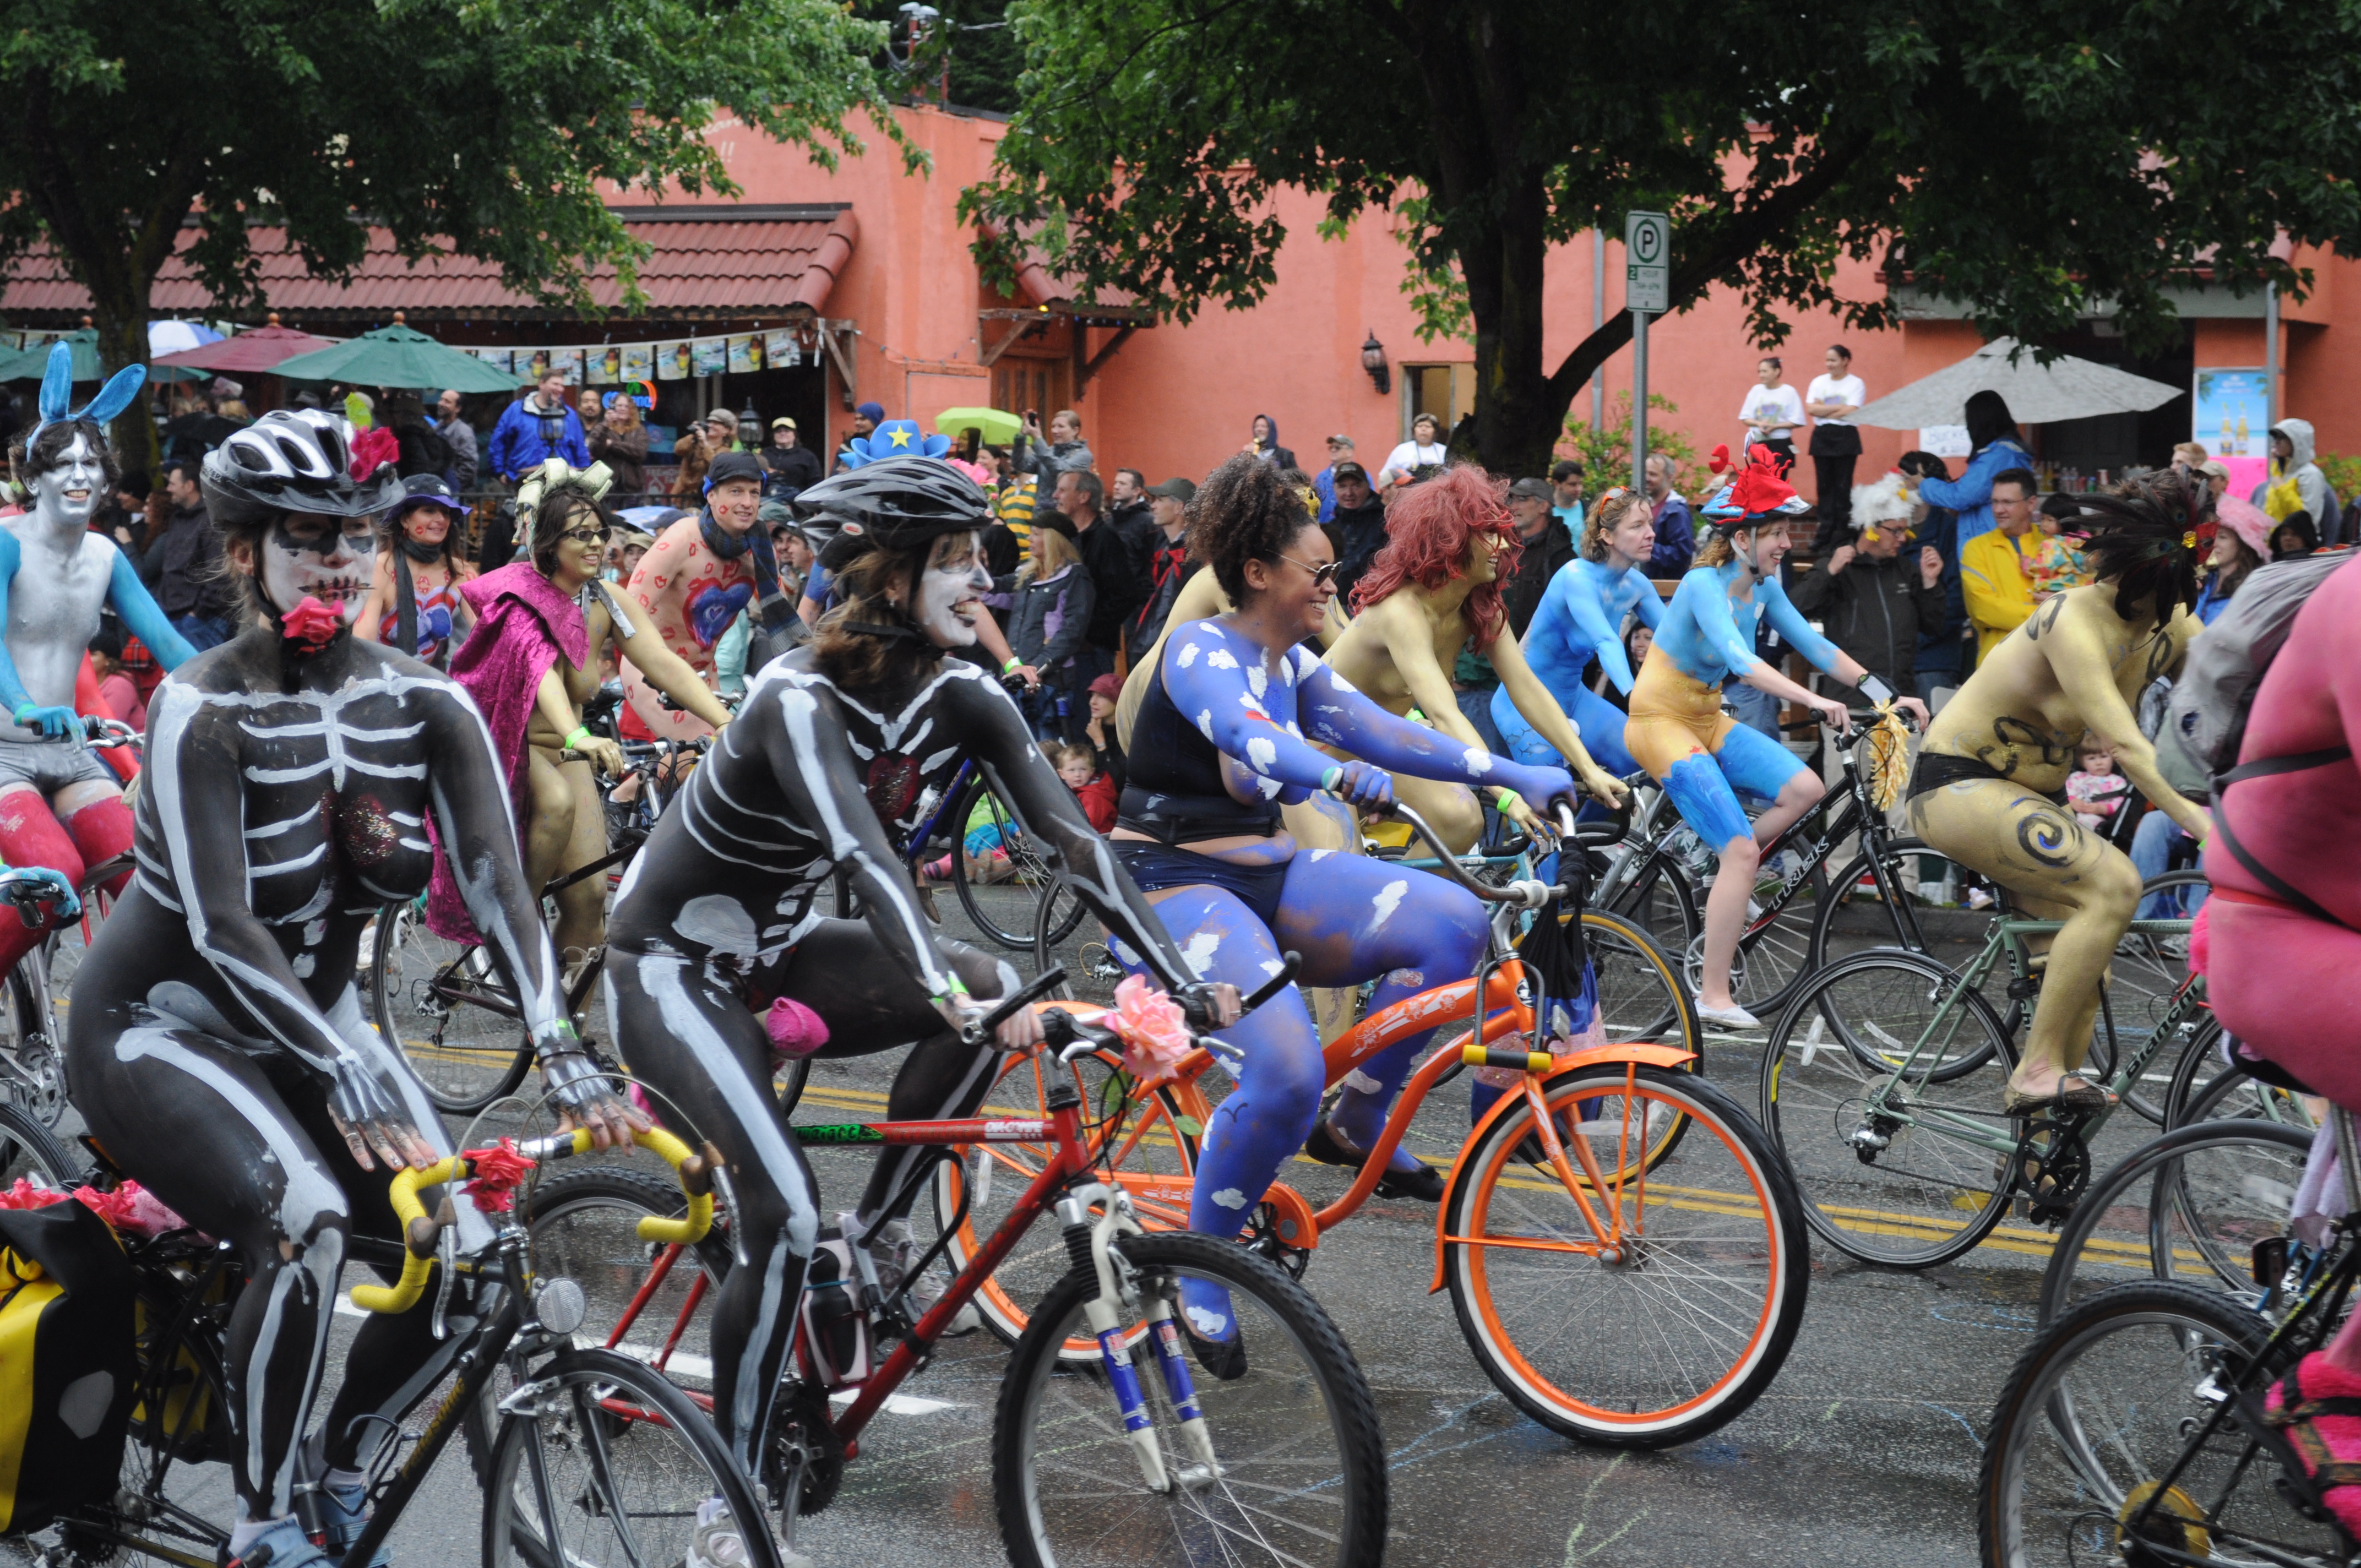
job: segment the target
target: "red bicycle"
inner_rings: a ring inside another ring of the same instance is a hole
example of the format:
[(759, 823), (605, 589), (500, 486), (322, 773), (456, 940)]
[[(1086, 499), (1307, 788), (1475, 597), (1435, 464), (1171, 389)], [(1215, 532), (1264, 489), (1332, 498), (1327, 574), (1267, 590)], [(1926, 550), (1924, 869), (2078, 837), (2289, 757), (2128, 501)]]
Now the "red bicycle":
[[(1054, 1212), (1072, 1268), (1036, 1306), (1008, 1363), (994, 1416), (992, 1475), (1002, 1536), (1019, 1568), (1166, 1563), (1378, 1564), (1387, 1531), (1387, 1480), (1378, 1418), (1363, 1375), (1325, 1312), (1282, 1270), (1249, 1250), (1213, 1237), (1144, 1229), (1123, 1186), (1102, 1168), (1120, 1127), (1088, 1120), (1082, 1095), (1064, 1082), (1051, 1086), (1038, 1116), (798, 1126), (807, 1146), (920, 1146), (945, 1150), (1021, 1142), (1050, 1152), (1036, 1177), (931, 1306), (915, 1312), (906, 1289), (881, 1286), (863, 1237), (824, 1231), (810, 1267), (763, 1479), (792, 1547), (796, 1520), (828, 1505), (871, 1420), (928, 1358), (957, 1317), (1039, 1217)], [(720, 1182), (722, 1218), (701, 1241), (644, 1240), (641, 1220), (681, 1212), (678, 1191), (621, 1167), (572, 1170), (540, 1185), (526, 1200), (537, 1269), (582, 1284), (608, 1347), (661, 1368), (709, 1410), (711, 1365), (682, 1343), (708, 1290), (732, 1268), (726, 1182)], [(1184, 1280), (1226, 1290), (1248, 1353), (1246, 1370), (1224, 1380), (1192, 1368), (1176, 1309)], [(1043, 1009), (1047, 1049), (1067, 1063), (1126, 1047), (1109, 1010), (1064, 1002)], [(1066, 978), (1054, 969), (970, 1027), (974, 1044)], [(905, 1277), (925, 1279), (966, 1217), (963, 1210)], [(1075, 1337), (1096, 1345), (1090, 1374), (1078, 1376), (1060, 1352)], [(1291, 981), (1285, 972), (1246, 1003), (1249, 1009)], [(850, 1405), (832, 1410), (830, 1393), (851, 1393)]]

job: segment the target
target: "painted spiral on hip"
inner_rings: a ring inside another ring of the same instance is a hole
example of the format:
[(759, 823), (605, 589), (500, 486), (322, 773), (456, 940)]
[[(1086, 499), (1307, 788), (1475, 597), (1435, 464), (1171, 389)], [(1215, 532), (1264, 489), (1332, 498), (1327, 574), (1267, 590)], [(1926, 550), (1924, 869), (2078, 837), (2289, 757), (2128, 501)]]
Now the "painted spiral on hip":
[(2037, 864), (2051, 868), (2063, 868), (2071, 862), (2080, 848), (2081, 826), (2071, 817), (2047, 805), (2029, 810), (2019, 818), (2016, 830), (2017, 843)]

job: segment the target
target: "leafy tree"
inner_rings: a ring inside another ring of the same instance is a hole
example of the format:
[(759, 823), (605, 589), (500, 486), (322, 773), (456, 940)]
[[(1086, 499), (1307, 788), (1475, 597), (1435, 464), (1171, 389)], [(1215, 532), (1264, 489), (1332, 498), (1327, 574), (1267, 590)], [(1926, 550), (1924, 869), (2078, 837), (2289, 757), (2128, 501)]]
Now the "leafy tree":
[[(862, 145), (847, 122), (862, 111), (899, 143), (872, 59), (884, 33), (828, 0), (604, 0), (595, 6), (464, 0), (0, 0), (0, 264), (45, 237), (91, 294), (102, 356), (110, 368), (145, 358), (150, 286), (192, 219), (199, 236), (186, 253), (223, 310), (252, 302), (259, 292), (248, 225), (282, 225), (313, 274), (346, 277), (365, 255), (366, 222), (386, 225), (405, 257), (423, 257), (437, 236), (499, 266), (511, 288), (588, 311), (588, 269), (615, 265), (630, 308), (640, 302), (635, 267), (644, 252), (600, 202), (598, 184), (733, 192), (717, 151), (699, 136), (724, 113), (776, 139), (807, 147), (824, 166)], [(152, 426), (135, 410), (114, 433), (127, 458), (153, 457)]]
[(902, 0), (856, 0), (854, 14), (892, 26), (892, 49), (878, 61), (901, 76), (903, 88), (913, 99), (1007, 115), (1017, 107), (1016, 80), (1023, 67), (1022, 47), (1007, 18), (1008, 0), (940, 0), (937, 16), (918, 26), (916, 47), (912, 48), (910, 17), (901, 10)]
[(2361, 49), (2361, 8), (2315, 8), (2298, 17), (2268, 0), (2055, 1), (2037, 5), (1673, 0), (1614, 6), (1560, 0), (1015, 0), (1028, 66), (994, 175), (962, 200), (1005, 238), (978, 245), (988, 271), (1005, 280), (1020, 236), (1089, 294), (1120, 290), (1183, 321), (1209, 302), (1244, 309), (1267, 293), (1285, 232), (1268, 200), (1282, 186), (1323, 195), (1328, 230), (1384, 208), (1414, 245), (1412, 289), (1433, 331), (1463, 308), (1473, 327), (1477, 384), (1473, 453), (1496, 469), (1534, 472), (1593, 369), (1629, 340), (1629, 316), (1618, 315), (1552, 367), (1543, 357), (1543, 265), (1549, 247), (1643, 207), (1673, 214), (1673, 306), (1686, 309), (1716, 285), (1741, 290), (1758, 344), (1782, 341), (1781, 308), (1831, 308), (1858, 328), (1892, 324), (1889, 298), (1842, 299), (1834, 283), (1840, 257), (1963, 301), (1981, 331), (2042, 345), (2095, 302), (2111, 302), (2134, 351), (2153, 350), (2178, 329), (2166, 291), (2205, 273), (2249, 292), (2269, 279), (2300, 294), (2309, 276), (2268, 254), (2274, 238), (2361, 247), (2361, 93), (2348, 63)]
[[(1609, 400), (1603, 424), (1594, 428), (1585, 417), (1567, 416), (1559, 446), (1583, 461), (1589, 493), (1597, 496), (1611, 487), (1630, 484), (1632, 460), (1631, 426), (1632, 400), (1630, 391), (1620, 391)], [(1673, 463), (1675, 488), (1684, 481), (1700, 483), (1705, 474), (1694, 443), (1683, 431), (1659, 417), (1678, 414), (1678, 405), (1663, 393), (1651, 392), (1648, 397), (1649, 418), (1648, 446), (1650, 456), (1665, 456)]]

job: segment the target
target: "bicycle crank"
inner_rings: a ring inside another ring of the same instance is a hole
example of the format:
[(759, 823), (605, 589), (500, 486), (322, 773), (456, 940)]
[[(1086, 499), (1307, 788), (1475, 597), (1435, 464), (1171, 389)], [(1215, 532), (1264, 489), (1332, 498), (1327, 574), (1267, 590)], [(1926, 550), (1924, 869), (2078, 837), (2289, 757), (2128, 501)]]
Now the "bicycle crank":
[(2038, 1224), (2058, 1224), (2068, 1216), (2086, 1187), (2092, 1168), (2089, 1152), (2081, 1135), (2085, 1117), (2071, 1113), (2059, 1116), (2043, 1116), (2027, 1121), (2015, 1155), (2013, 1168), (2016, 1185), (2028, 1196), (2028, 1219)]

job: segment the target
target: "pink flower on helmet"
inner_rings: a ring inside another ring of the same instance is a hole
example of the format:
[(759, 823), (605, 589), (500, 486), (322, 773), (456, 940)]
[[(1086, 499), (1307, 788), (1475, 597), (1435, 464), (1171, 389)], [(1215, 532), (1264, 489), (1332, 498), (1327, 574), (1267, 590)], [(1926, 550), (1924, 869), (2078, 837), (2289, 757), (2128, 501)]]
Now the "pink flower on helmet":
[(307, 655), (316, 654), (329, 644), (346, 625), (336, 611), (308, 594), (294, 609), (286, 612), (281, 618), (282, 636)]
[(1125, 1042), (1124, 1067), (1145, 1084), (1152, 1084), (1174, 1077), (1174, 1068), (1194, 1047), (1181, 1007), (1167, 993), (1151, 989), (1145, 976), (1135, 974), (1126, 977), (1115, 989), (1112, 1025)]

